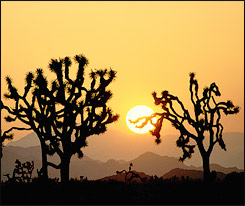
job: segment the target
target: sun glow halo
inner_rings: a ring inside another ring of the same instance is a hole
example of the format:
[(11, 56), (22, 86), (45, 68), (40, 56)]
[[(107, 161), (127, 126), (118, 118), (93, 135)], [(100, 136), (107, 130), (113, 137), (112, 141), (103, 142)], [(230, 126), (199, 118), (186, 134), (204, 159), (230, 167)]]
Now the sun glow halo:
[[(126, 118), (126, 123), (129, 129), (136, 133), (138, 133), (143, 134), (148, 132), (154, 128), (154, 126), (148, 122), (148, 123), (145, 127), (141, 128), (137, 128), (136, 126), (142, 125), (141, 124), (144, 120), (145, 119), (140, 120), (137, 124), (130, 123), (129, 120), (131, 120), (133, 121), (141, 117), (149, 116), (155, 112), (150, 108), (148, 106), (142, 105), (137, 105), (128, 111)], [(153, 120), (154, 122), (154, 119)]]

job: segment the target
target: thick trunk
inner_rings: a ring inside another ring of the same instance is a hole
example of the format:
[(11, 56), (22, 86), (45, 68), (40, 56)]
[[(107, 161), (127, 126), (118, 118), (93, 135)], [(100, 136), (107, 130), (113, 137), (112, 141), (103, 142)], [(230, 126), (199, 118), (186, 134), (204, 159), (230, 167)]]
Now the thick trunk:
[(211, 178), (209, 159), (210, 159), (210, 156), (206, 154), (207, 155), (202, 155), (203, 165), (203, 177), (205, 182), (209, 182)]
[(61, 158), (61, 167), (60, 171), (61, 181), (63, 183), (69, 182), (69, 174), (70, 158), (72, 157), (65, 157)]
[(41, 175), (44, 180), (48, 180), (48, 172), (47, 157), (47, 153), (45, 147), (45, 143), (41, 143), (42, 160), (42, 167), (40, 171), (41, 173)]
[[(202, 158), (203, 164), (203, 178), (205, 182), (208, 182), (210, 179), (210, 164), (209, 166), (210, 153), (208, 153), (205, 149), (202, 141), (197, 141), (197, 144)], [(203, 139), (202, 135), (199, 139)]]

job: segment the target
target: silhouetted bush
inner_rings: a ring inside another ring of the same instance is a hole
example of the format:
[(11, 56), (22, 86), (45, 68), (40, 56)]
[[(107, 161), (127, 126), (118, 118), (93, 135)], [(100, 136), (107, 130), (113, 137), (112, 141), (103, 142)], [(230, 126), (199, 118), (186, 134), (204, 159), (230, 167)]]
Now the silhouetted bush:
[(34, 161), (30, 162), (28, 161), (22, 164), (17, 158), (15, 162), (16, 164), (16, 165), (13, 171), (13, 174), (11, 178), (9, 173), (4, 175), (5, 176), (8, 178), (7, 182), (31, 182), (32, 178), (32, 174), (34, 167)]

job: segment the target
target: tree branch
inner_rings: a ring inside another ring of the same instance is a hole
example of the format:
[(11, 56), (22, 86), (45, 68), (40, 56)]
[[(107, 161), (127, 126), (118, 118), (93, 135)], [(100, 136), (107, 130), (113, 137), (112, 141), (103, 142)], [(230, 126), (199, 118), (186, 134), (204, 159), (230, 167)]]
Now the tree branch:
[(47, 165), (52, 167), (56, 169), (61, 169), (61, 163), (58, 165), (55, 164), (50, 162), (47, 162)]
[(29, 128), (21, 128), (17, 127), (13, 127), (9, 129), (4, 132), (3, 134), (6, 134), (12, 131), (13, 130), (29, 130), (33, 129), (31, 127)]

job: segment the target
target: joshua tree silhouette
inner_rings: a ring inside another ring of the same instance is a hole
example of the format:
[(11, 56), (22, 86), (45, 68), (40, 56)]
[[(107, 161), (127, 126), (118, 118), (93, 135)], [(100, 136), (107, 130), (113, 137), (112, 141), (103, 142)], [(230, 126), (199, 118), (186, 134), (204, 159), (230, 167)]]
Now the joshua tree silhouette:
[[(156, 91), (152, 93), (156, 105), (160, 105), (164, 112), (162, 113), (155, 113), (148, 117), (143, 117), (131, 122), (136, 123), (143, 119), (144, 119), (143, 123), (137, 127), (142, 128), (149, 122), (156, 127), (150, 133), (157, 138), (155, 140), (158, 145), (160, 142), (160, 133), (164, 118), (169, 121), (170, 121), (175, 128), (181, 133), (176, 143), (183, 151), (183, 156), (179, 158), (182, 162), (187, 158), (191, 158), (191, 156), (194, 151), (195, 146), (197, 146), (202, 157), (204, 174), (204, 180), (207, 181), (211, 180), (210, 173), (210, 155), (215, 144), (218, 143), (223, 150), (227, 149), (222, 137), (223, 127), (220, 122), (221, 116), (221, 111), (223, 111), (226, 115), (239, 113), (239, 107), (234, 105), (229, 99), (227, 102), (216, 102), (213, 96), (220, 96), (221, 94), (217, 85), (213, 83), (208, 87), (204, 88), (203, 95), (200, 99), (198, 93), (198, 83), (194, 73), (190, 73), (190, 85), (189, 89), (191, 96), (191, 101), (194, 107), (194, 118), (192, 118), (188, 110), (184, 106), (177, 96), (173, 96), (167, 91), (163, 91), (161, 97), (157, 97)], [(206, 136), (204, 132), (208, 132), (209, 140), (209, 145), (205, 150), (204, 141)], [(155, 124), (152, 120), (153, 116), (159, 118)], [(190, 130), (187, 126), (194, 128), (194, 133), (190, 131)], [(181, 112), (177, 112), (176, 108), (181, 109)]]
[[(30, 71), (26, 77), (26, 86), (23, 95), (20, 95), (17, 90), (12, 84), (10, 77), (6, 77), (9, 93), (4, 95), (7, 99), (11, 99), (15, 101), (15, 107), (11, 108), (5, 105), (1, 102), (1, 108), (6, 109), (11, 116), (4, 117), (6, 121), (11, 122), (17, 119), (29, 126), (28, 128), (23, 128), (13, 127), (3, 133), (3, 138), (15, 129), (31, 129), (36, 133), (41, 143), (42, 155), (42, 173), (47, 179), (47, 166), (51, 166), (57, 169), (60, 169), (61, 181), (65, 182), (69, 181), (69, 166), (72, 155), (77, 154), (80, 159), (83, 155), (81, 148), (87, 146), (86, 142), (86, 138), (94, 134), (98, 135), (106, 131), (107, 125), (117, 120), (120, 115), (113, 115), (111, 110), (107, 105), (108, 100), (112, 97), (111, 91), (107, 90), (107, 86), (115, 79), (116, 73), (113, 69), (96, 70), (89, 73), (92, 80), (88, 88), (84, 88), (84, 69), (89, 61), (82, 55), (76, 55), (74, 58), (75, 62), (79, 64), (75, 80), (70, 79), (69, 69), (72, 63), (69, 57), (62, 59), (52, 59), (49, 65), (50, 71), (56, 75), (57, 79), (51, 82), (51, 88), (48, 87), (48, 82), (41, 69), (36, 69), (36, 76)], [(52, 155), (56, 152), (61, 160), (59, 166), (47, 161), (47, 155)], [(33, 88), (31, 95), (31, 101), (28, 101), (27, 95), (30, 94), (30, 88)]]
[[(120, 171), (116, 171), (116, 175), (117, 174), (125, 173), (125, 182), (126, 184), (128, 180), (129, 184), (131, 182), (133, 178), (138, 178), (143, 182), (145, 182), (147, 178), (145, 178), (147, 177), (143, 178), (138, 174), (131, 170), (133, 165), (134, 164), (130, 163), (129, 168), (129, 170), (128, 171), (124, 170)], [(132, 175), (128, 178), (127, 178), (130, 173)]]

